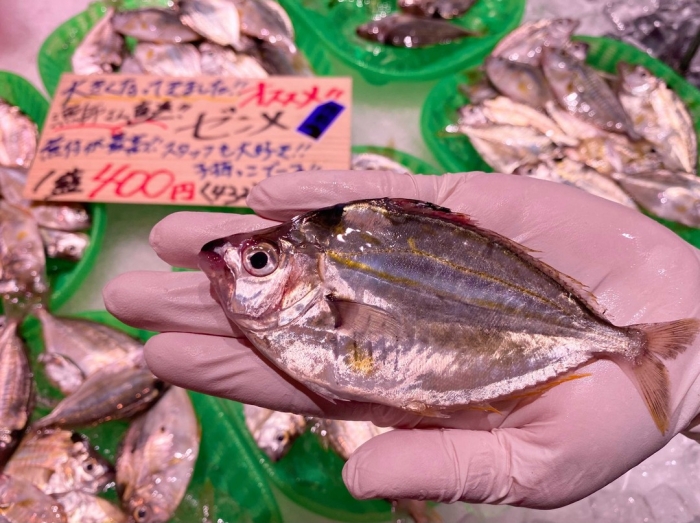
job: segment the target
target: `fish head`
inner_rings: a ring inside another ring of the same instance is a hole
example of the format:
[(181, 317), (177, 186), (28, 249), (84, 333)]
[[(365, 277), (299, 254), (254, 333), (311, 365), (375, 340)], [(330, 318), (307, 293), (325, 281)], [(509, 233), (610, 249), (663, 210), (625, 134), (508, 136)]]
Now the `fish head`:
[(568, 40), (580, 23), (578, 20), (570, 18), (560, 18), (551, 21), (553, 22), (547, 27), (547, 36), (545, 42), (548, 46), (558, 47), (565, 45)]
[(128, 523), (159, 523), (170, 520), (172, 513), (172, 507), (170, 507), (165, 496), (157, 495), (146, 495), (139, 496), (129, 499), (128, 506), (129, 510), (128, 515)]
[(212, 286), (229, 318), (244, 331), (255, 331), (286, 324), (305, 312), (307, 306), (319, 288), (319, 273), (316, 253), (312, 245), (308, 245), (298, 229), (299, 222), (292, 221), (282, 225), (261, 231), (233, 235), (209, 242), (202, 248), (199, 258), (199, 266), (212, 282)]
[(621, 87), (622, 91), (632, 95), (638, 96), (643, 95), (652, 91), (659, 85), (659, 79), (642, 66), (623, 62), (617, 65), (621, 80)]
[(361, 25), (357, 27), (356, 31), (357, 35), (363, 38), (377, 41), (382, 31), (382, 25), (379, 20), (375, 20)]
[(484, 126), (489, 124), (489, 121), (484, 112), (483, 106), (479, 105), (470, 104), (459, 108), (459, 125), (476, 126)]
[(256, 445), (273, 461), (279, 461), (287, 453), (290, 448), (294, 438), (294, 431), (290, 427), (277, 423), (265, 422), (255, 434)]
[(67, 464), (76, 486), (85, 491), (96, 493), (102, 490), (110, 483), (114, 481), (115, 475), (114, 467), (105, 459), (94, 450), (87, 439), (83, 436), (77, 433), (73, 433), (71, 437), (73, 444)]
[(590, 47), (588, 43), (581, 41), (571, 41), (566, 46), (566, 50), (576, 59), (581, 61), (585, 61), (588, 55)]

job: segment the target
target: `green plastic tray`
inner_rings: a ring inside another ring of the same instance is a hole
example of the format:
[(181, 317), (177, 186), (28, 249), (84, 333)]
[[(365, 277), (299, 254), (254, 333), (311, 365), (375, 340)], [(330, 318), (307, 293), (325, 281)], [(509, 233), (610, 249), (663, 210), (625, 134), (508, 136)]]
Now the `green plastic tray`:
[[(282, 517), (272, 492), (260, 466), (249, 450), (249, 446), (231, 412), (236, 407), (232, 402), (206, 395), (190, 392), (202, 431), (200, 451), (194, 474), (186, 495), (171, 522), (176, 523), (191, 523), (203, 521), (203, 504), (213, 507), (208, 521), (224, 521), (228, 523), (282, 523)], [(84, 431), (103, 455), (114, 462), (117, 447), (128, 425), (127, 421), (112, 421)], [(90, 311), (75, 316), (99, 322), (121, 330), (145, 342), (153, 333), (128, 327), (104, 311)], [(23, 325), (22, 334), (28, 344), (33, 364), (43, 348), (40, 323), (31, 317)], [(41, 365), (33, 365), (38, 392), (41, 398), (61, 398), (60, 393), (48, 384)], [(34, 413), (33, 420), (46, 414), (50, 409), (38, 407)], [(117, 503), (116, 493), (112, 490), (104, 496)]]
[[(52, 290), (49, 304), (52, 310), (56, 310), (68, 300), (79, 287), (84, 279), (93, 267), (103, 239), (106, 221), (105, 205), (99, 204), (88, 205), (92, 220), (91, 230), (87, 231), (90, 237), (90, 244), (79, 262), (73, 262), (47, 258), (47, 270)], [(0, 97), (17, 106), (41, 128), (48, 112), (49, 105), (45, 98), (26, 80), (10, 72), (0, 71)]]
[[(227, 402), (228, 412), (232, 424), (246, 436), (242, 438), (250, 454), (255, 456), (274, 485), (286, 496), (298, 505), (312, 512), (335, 521), (355, 523), (370, 523), (386, 521), (391, 517), (391, 507), (388, 502), (381, 500), (359, 501), (352, 497), (343, 483), (341, 474), (344, 462), (336, 453), (322, 446), (315, 435), (307, 432), (294, 442), (288, 454), (279, 463), (272, 462), (257, 446), (246, 426), (241, 403)], [(366, 152), (384, 155), (400, 163), (417, 174), (433, 174), (440, 171), (417, 157), (388, 147), (368, 146), (353, 146), (352, 151), (357, 154)], [(187, 269), (173, 268), (173, 271), (184, 271)]]
[(526, 2), (522, 0), (477, 0), (474, 6), (462, 17), (451, 22), (468, 29), (476, 31), (483, 36), (468, 37), (449, 44), (416, 49), (396, 48), (361, 39), (355, 33), (356, 27), (371, 20), (375, 14), (397, 10), (396, 0), (280, 0), (295, 24), (304, 24), (312, 34), (341, 61), (358, 70), (368, 83), (382, 84), (392, 81), (422, 81), (438, 78), (458, 70), (477, 65), (499, 40), (518, 25), (523, 15)]
[[(87, 9), (62, 24), (52, 32), (42, 44), (37, 59), (39, 73), (47, 93), (52, 97), (62, 74), (72, 71), (71, 60), (73, 53), (87, 33), (104, 14), (110, 2), (92, 2)], [(299, 48), (308, 59), (315, 73), (321, 76), (330, 74), (331, 66), (325, 52), (321, 46), (316, 45), (315, 38), (308, 31), (298, 30), (296, 34), (296, 42)], [(127, 0), (121, 4), (124, 9), (128, 9), (162, 4), (162, 2), (151, 0)], [(295, 27), (299, 29), (298, 23), (294, 22)]]
[[(458, 88), (460, 84), (470, 84), (478, 75), (478, 71), (472, 69), (446, 78), (439, 82), (429, 94), (424, 104), (421, 117), (421, 130), (425, 142), (447, 172), (493, 171), (475, 150), (466, 136), (446, 133), (445, 129), (448, 125), (457, 123), (457, 109), (468, 102), (467, 97)], [(588, 43), (590, 47), (587, 63), (599, 70), (609, 73), (615, 73), (618, 62), (622, 61), (642, 65), (661, 78), (676, 92), (686, 105), (694, 121), (696, 133), (700, 132), (700, 92), (686, 81), (669, 67), (638, 49), (630, 45), (613, 39), (581, 36), (574, 38)], [(651, 217), (668, 227), (696, 247), (700, 247), (700, 230), (657, 218)]]

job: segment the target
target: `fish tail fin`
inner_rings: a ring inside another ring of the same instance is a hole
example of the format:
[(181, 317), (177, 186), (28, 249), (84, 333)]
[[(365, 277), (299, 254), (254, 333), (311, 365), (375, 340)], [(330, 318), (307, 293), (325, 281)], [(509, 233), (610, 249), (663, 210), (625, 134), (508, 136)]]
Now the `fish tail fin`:
[(670, 409), (670, 391), (668, 371), (661, 359), (673, 359), (683, 352), (695, 339), (700, 329), (700, 321), (693, 319), (685, 319), (676, 321), (650, 324), (637, 325), (630, 327), (640, 332), (644, 336), (642, 340), (642, 352), (635, 362), (633, 370), (645, 403), (658, 429), (665, 434), (669, 427)]

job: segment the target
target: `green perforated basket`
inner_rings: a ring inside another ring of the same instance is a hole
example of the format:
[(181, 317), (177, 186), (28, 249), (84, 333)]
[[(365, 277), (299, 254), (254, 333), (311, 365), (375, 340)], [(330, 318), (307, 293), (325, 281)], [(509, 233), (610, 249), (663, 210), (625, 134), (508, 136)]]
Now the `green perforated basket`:
[[(259, 464), (249, 450), (247, 442), (232, 413), (237, 408), (232, 402), (206, 395), (190, 392), (202, 432), (200, 450), (193, 477), (183, 501), (172, 519), (171, 523), (193, 523), (203, 521), (221, 521), (229, 523), (282, 523), (282, 518), (272, 492)], [(31, 317), (23, 324), (22, 333), (29, 347), (34, 369), (38, 395), (43, 398), (61, 398), (60, 393), (48, 384), (41, 365), (36, 363), (37, 357), (43, 350), (43, 344), (40, 323)], [(128, 426), (128, 421), (112, 421), (84, 431), (91, 441), (105, 457), (113, 461), (120, 441)], [(154, 333), (127, 327), (105, 311), (90, 311), (75, 316), (109, 325), (144, 341)], [(49, 409), (38, 407), (34, 413), (33, 420), (48, 413)], [(116, 503), (116, 493), (112, 490), (104, 495)], [(209, 507), (209, 519), (205, 519), (203, 504)]]
[[(77, 262), (47, 258), (47, 270), (52, 290), (49, 305), (53, 311), (66, 302), (79, 287), (94, 265), (104, 234), (106, 219), (105, 206), (100, 204), (88, 204), (92, 220), (91, 228), (87, 233), (90, 237), (90, 243), (81, 260)], [(48, 112), (49, 104), (33, 85), (21, 77), (9, 72), (0, 71), (0, 97), (12, 104), (17, 106), (41, 128)]]
[(421, 81), (439, 78), (458, 70), (477, 65), (499, 40), (518, 25), (523, 15), (526, 1), (522, 0), (477, 0), (473, 7), (463, 16), (450, 22), (476, 32), (480, 36), (468, 37), (448, 44), (414, 49), (392, 47), (365, 40), (357, 36), (355, 31), (358, 26), (369, 21), (377, 14), (397, 11), (396, 0), (279, 0), (296, 24), (305, 25), (310, 33), (344, 63), (356, 69), (371, 84), (382, 84), (392, 81)]
[[(459, 88), (460, 84), (470, 84), (479, 76), (476, 70), (472, 69), (445, 78), (430, 92), (424, 104), (421, 119), (421, 129), (424, 140), (444, 169), (449, 172), (481, 171), (492, 172), (492, 170), (475, 150), (466, 136), (457, 134), (449, 134), (444, 130), (448, 125), (457, 123), (457, 110), (469, 101)], [(696, 134), (700, 129), (700, 92), (667, 66), (637, 48), (619, 41), (605, 38), (579, 36), (575, 39), (587, 42), (590, 46), (587, 63), (599, 70), (609, 73), (615, 73), (618, 62), (625, 62), (642, 65), (666, 82), (686, 104), (695, 124)], [(695, 246), (700, 248), (700, 230), (653, 217), (658, 221), (671, 229)]]
[[(87, 9), (62, 24), (49, 35), (42, 45), (37, 58), (39, 73), (45, 88), (52, 97), (62, 74), (72, 71), (71, 58), (75, 50), (88, 32), (105, 13), (108, 5), (118, 5), (124, 9), (131, 9), (164, 4), (162, 0), (125, 0), (121, 2), (95, 2), (89, 5)], [(317, 45), (313, 36), (308, 31), (296, 30), (296, 42), (299, 48), (308, 59), (315, 73), (322, 76), (330, 73), (331, 66), (322, 47)], [(295, 21), (295, 28), (299, 28)]]

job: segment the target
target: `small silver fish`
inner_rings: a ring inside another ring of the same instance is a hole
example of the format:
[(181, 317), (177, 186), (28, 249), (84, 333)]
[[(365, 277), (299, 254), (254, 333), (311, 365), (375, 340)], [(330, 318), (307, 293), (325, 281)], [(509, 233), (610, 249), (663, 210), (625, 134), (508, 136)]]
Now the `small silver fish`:
[(41, 322), (44, 345), (44, 352), (39, 356), (39, 360), (44, 366), (45, 373), (49, 381), (65, 395), (69, 395), (76, 391), (87, 377), (91, 376), (101, 369), (122, 359), (128, 355), (143, 349), (143, 343), (120, 331), (97, 322), (79, 318), (65, 318), (52, 315), (42, 307), (33, 312)]
[(667, 169), (695, 172), (697, 161), (697, 139), (692, 119), (683, 101), (660, 79), (641, 66), (622, 63), (617, 66), (621, 77), (619, 97), (622, 105), (632, 119), (634, 130), (655, 146), (662, 155)]
[(71, 59), (73, 73), (84, 75), (106, 73), (111, 73), (121, 64), (125, 48), (124, 38), (114, 30), (112, 22), (115, 12), (114, 8), (109, 8), (104, 15), (87, 34), (81, 43), (73, 53)]
[(200, 430), (190, 398), (184, 389), (173, 386), (155, 406), (132, 422), (123, 440), (116, 463), (117, 477), (117, 490), (128, 513), (130, 523), (164, 523), (169, 521), (184, 496), (193, 473), (199, 450)]
[(606, 319), (594, 296), (572, 279), (533, 257), (525, 247), (475, 224), (469, 217), (423, 201), (385, 198), (352, 202), (305, 213), (286, 223), (262, 231), (242, 233), (208, 242), (200, 253), (200, 267), (209, 278), (225, 312), (252, 344), (285, 374), (327, 398), (373, 402), (417, 413), (451, 411), (509, 396), (550, 381), (603, 354), (617, 355), (620, 365), (629, 364), (649, 412), (661, 433), (667, 432), (670, 413), (669, 378), (662, 361), (684, 351), (699, 333), (700, 320), (692, 318), (663, 323), (615, 326)]
[(19, 478), (31, 483), (47, 494), (61, 494), (77, 491), (94, 494), (101, 492), (106, 486), (114, 480), (114, 467), (95, 451), (86, 437), (74, 432), (60, 430), (46, 433), (33, 432), (25, 436), (3, 471), (14, 478)]
[(415, 174), (400, 163), (391, 159), (386, 156), (374, 153), (362, 153), (358, 154), (352, 154), (351, 169), (356, 170), (374, 170), (389, 171), (401, 174)]
[(195, 46), (187, 43), (179, 44), (158, 44), (145, 42), (136, 44), (134, 56), (145, 73), (164, 76), (196, 76), (201, 74), (201, 60), (199, 52)]
[(503, 38), (494, 49), (490, 56), (503, 58), (507, 60), (536, 66), (540, 65), (543, 49), (547, 47), (564, 47), (579, 24), (578, 20), (566, 18), (560, 19), (546, 19), (523, 24)]
[(604, 175), (609, 176), (615, 172), (622, 172), (628, 174), (641, 173), (663, 168), (663, 160), (652, 144), (642, 140), (633, 142), (624, 135), (612, 133), (604, 133), (595, 137), (582, 140), (577, 148), (567, 149), (566, 154), (571, 158), (589, 165)]
[(230, 0), (181, 0), (179, 4), (180, 8), (180, 19), (184, 24), (214, 43), (224, 46), (230, 45), (237, 49), (240, 43), (240, 15), (236, 3)]
[(127, 517), (120, 508), (114, 505), (105, 499), (86, 493), (73, 491), (68, 493), (54, 496), (63, 508), (67, 516), (67, 523), (127, 523)]
[(688, 173), (659, 170), (650, 172), (631, 175), (616, 172), (613, 177), (620, 185), (635, 201), (638, 205), (652, 214), (661, 218), (680, 223), (691, 227), (700, 228), (700, 181), (696, 175)]
[(553, 99), (553, 95), (540, 68), (529, 64), (512, 61), (498, 56), (488, 56), (485, 62), (485, 71), (489, 80), (499, 92), (517, 102), (529, 105), (541, 110), (547, 102)]
[(246, 404), (244, 410), (246, 425), (260, 449), (273, 461), (278, 461), (286, 455), (295, 439), (302, 434), (306, 427), (306, 419), (302, 416), (289, 413), (285, 413)]
[(237, 0), (236, 4), (239, 10), (240, 16), (241, 32), (250, 37), (267, 42), (275, 46), (284, 48), (290, 53), (295, 53), (297, 49), (294, 43), (294, 28), (285, 10), (274, 0)]
[(405, 13), (421, 17), (436, 17), (444, 19), (453, 19), (464, 15), (474, 4), (477, 0), (398, 0), (398, 8)]
[(35, 155), (38, 141), (38, 132), (36, 124), (21, 112), (19, 108), (11, 105), (0, 98), (0, 166), (28, 168)]
[(118, 33), (135, 38), (142, 42), (165, 43), (183, 43), (201, 40), (202, 36), (182, 23), (178, 15), (174, 10), (168, 9), (146, 8), (140, 9), (123, 11), (115, 13), (112, 22), (114, 28)]
[(638, 210), (633, 200), (611, 179), (601, 174), (594, 169), (582, 163), (567, 158), (563, 158), (542, 163), (536, 166), (524, 166), (516, 170), (514, 174), (518, 174), (572, 186), (583, 190), (589, 193), (625, 206)]
[(0, 469), (7, 462), (20, 440), (29, 421), (33, 404), (33, 395), (32, 374), (27, 354), (27, 350), (17, 332), (18, 325), (17, 321), (9, 321), (0, 329)]
[(82, 259), (87, 248), (90, 242), (90, 237), (84, 233), (76, 232), (69, 232), (41, 227), (39, 230), (43, 241), (47, 256), (56, 259), (63, 259), (71, 261), (78, 261)]
[(75, 392), (61, 401), (51, 413), (33, 424), (34, 429), (41, 429), (49, 427), (68, 428), (91, 426), (111, 420), (129, 418), (145, 410), (162, 395), (167, 386), (153, 375), (146, 368), (142, 350), (129, 354), (122, 359), (98, 370), (84, 381)]
[(5, 523), (67, 523), (66, 515), (59, 503), (50, 496), (44, 493), (32, 484), (5, 474), (0, 474), (0, 522)]
[(609, 132), (624, 133), (635, 139), (639, 138), (630, 119), (612, 90), (597, 72), (574, 57), (563, 49), (544, 48), (542, 62), (543, 71), (551, 89), (560, 105), (572, 114)]
[(267, 72), (254, 57), (243, 54), (238, 54), (229, 47), (225, 47), (209, 42), (204, 42), (198, 47), (201, 55), (201, 68), (203, 74), (208, 75), (242, 78), (265, 78), (269, 76)]
[(461, 27), (439, 19), (418, 18), (410, 15), (393, 13), (383, 18), (360, 25), (356, 30), (357, 35), (364, 39), (398, 47), (417, 48), (449, 43), (462, 38), (476, 34)]

